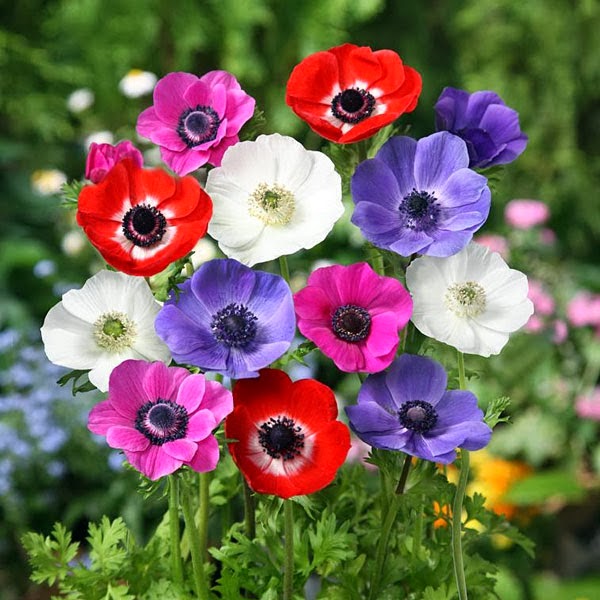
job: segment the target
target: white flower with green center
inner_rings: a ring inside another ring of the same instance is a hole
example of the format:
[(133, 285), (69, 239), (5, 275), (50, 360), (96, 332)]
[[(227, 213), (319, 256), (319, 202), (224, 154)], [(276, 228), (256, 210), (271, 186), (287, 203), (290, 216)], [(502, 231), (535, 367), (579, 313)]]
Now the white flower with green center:
[(406, 274), (406, 284), (412, 295), (414, 306), (412, 320), (417, 329), (427, 336), (450, 345), (465, 353), (487, 356), (498, 354), (508, 341), (510, 334), (524, 325), (533, 313), (533, 303), (527, 298), (528, 286), (526, 275), (516, 270), (510, 269), (498, 253), (491, 252), (485, 247), (471, 242), (461, 252), (446, 258), (423, 256), (418, 258), (409, 265)]
[(230, 147), (225, 153), (220, 167), (212, 169), (207, 176), (206, 191), (213, 199), (213, 214), (207, 232), (214, 238), (225, 255), (250, 266), (313, 247), (325, 239), (344, 211), (342, 200), (341, 179), (330, 159), (322, 153), (308, 150), (291, 137), (273, 134), (259, 136), (256, 141), (241, 142)]
[(169, 363), (171, 359), (170, 351), (155, 333), (154, 322), (161, 306), (154, 298), (144, 278), (131, 276), (118, 272), (104, 270), (91, 277), (80, 290), (71, 290), (64, 294), (61, 301), (48, 312), (41, 330), (45, 351), (50, 361), (58, 365), (73, 369), (90, 370), (88, 378), (100, 391), (107, 391), (110, 374), (115, 367), (127, 359), (137, 359)]

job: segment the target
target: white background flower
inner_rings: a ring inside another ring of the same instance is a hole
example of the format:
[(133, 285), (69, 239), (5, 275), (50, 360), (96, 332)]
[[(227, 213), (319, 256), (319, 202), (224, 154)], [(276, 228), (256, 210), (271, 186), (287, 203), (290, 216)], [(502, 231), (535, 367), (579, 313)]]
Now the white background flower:
[(510, 333), (522, 327), (533, 313), (533, 303), (527, 298), (528, 286), (526, 275), (509, 267), (499, 255), (476, 243), (470, 243), (460, 252), (450, 257), (440, 258), (425, 256), (418, 258), (409, 265), (406, 274), (406, 283), (413, 297), (414, 306), (412, 321), (419, 331), (428, 336), (455, 347), (462, 352), (487, 356), (499, 353), (508, 341)]
[(152, 92), (157, 81), (157, 77), (154, 73), (137, 69), (132, 69), (119, 81), (119, 89), (127, 98), (136, 98), (148, 94)]
[(208, 229), (209, 234), (217, 240), (222, 251), (228, 256), (250, 266), (312, 247), (324, 240), (344, 211), (342, 202), (341, 179), (330, 159), (320, 152), (308, 151), (298, 142), (290, 137), (273, 134), (259, 136), (255, 142), (240, 142), (226, 150), (221, 166), (209, 171), (206, 190), (213, 200), (214, 210)]
[(171, 357), (168, 348), (157, 336), (154, 329), (154, 320), (161, 306), (154, 298), (144, 278), (130, 276), (123, 273), (103, 270), (89, 279), (80, 290), (71, 290), (64, 294), (61, 301), (48, 312), (41, 330), (42, 339), (48, 359), (55, 364), (73, 369), (90, 369), (89, 379), (100, 391), (107, 391), (110, 372), (126, 359), (159, 360), (168, 363)]

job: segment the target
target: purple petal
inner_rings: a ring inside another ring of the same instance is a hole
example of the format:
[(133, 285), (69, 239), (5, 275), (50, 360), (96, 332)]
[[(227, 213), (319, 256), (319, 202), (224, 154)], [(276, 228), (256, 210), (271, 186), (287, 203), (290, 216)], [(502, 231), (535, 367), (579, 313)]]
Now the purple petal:
[(495, 92), (489, 91), (477, 91), (470, 95), (465, 116), (466, 125), (474, 127), (478, 125), (481, 129), (488, 130), (481, 122), (490, 105), (504, 106), (504, 102), (502, 100)]
[(451, 231), (439, 230), (432, 233), (434, 240), (422, 253), (434, 257), (448, 257), (458, 253), (472, 240), (473, 235), (473, 231), (468, 230), (458, 231)]
[(403, 354), (392, 363), (387, 375), (387, 384), (395, 398), (398, 405), (411, 400), (420, 400), (428, 402), (435, 406), (443, 396), (446, 389), (447, 375), (442, 365), (431, 359), (422, 356)]
[(354, 203), (357, 205), (362, 202), (366, 202), (375, 204), (387, 210), (396, 211), (402, 200), (403, 194), (399, 188), (398, 182), (392, 169), (382, 161), (377, 159), (370, 159), (359, 164), (351, 180), (351, 190)]
[(487, 187), (487, 178), (469, 169), (466, 168), (453, 172), (440, 189), (436, 190), (436, 197), (442, 206), (452, 208), (465, 206), (466, 207), (481, 200), (483, 192)]
[(184, 97), (185, 93), (189, 86), (198, 81), (198, 77), (192, 74), (181, 72), (173, 72), (160, 79), (156, 85), (153, 93), (154, 107), (159, 118), (166, 123), (175, 127), (178, 125), (181, 114), (190, 107)]
[(434, 194), (443, 186), (452, 173), (469, 165), (469, 157), (465, 142), (459, 137), (448, 132), (442, 131), (418, 140), (414, 169), (417, 191), (427, 191)]
[(446, 86), (443, 90), (435, 105), (436, 119), (436, 128), (438, 131), (443, 130), (456, 131), (463, 128), (466, 124), (465, 117), (469, 99), (469, 95), (466, 91)]
[(415, 253), (426, 253), (433, 240), (431, 236), (433, 232), (429, 234), (422, 231), (418, 231), (408, 228), (404, 228), (400, 230), (400, 234), (387, 248), (403, 256), (409, 256)]
[(418, 144), (416, 140), (405, 136), (396, 136), (388, 140), (377, 153), (376, 160), (381, 161), (387, 165), (395, 177), (400, 196), (400, 202), (403, 197), (411, 192), (416, 185), (414, 174), (414, 163)]
[(130, 425), (128, 426), (114, 426), (109, 429), (106, 436), (107, 442), (110, 447), (130, 451), (137, 452), (146, 450), (150, 444), (150, 440)]
[(393, 243), (401, 236), (404, 228), (402, 228), (397, 207), (395, 211), (390, 210), (381, 205), (365, 201), (361, 201), (355, 206), (351, 222), (360, 228), (363, 235), (372, 243), (380, 247), (388, 248)]

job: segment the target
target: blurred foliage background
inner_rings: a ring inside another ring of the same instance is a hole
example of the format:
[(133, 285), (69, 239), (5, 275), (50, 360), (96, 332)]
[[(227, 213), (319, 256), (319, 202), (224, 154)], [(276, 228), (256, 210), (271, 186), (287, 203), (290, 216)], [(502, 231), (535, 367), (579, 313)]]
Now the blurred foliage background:
[[(416, 112), (402, 118), (416, 138), (434, 132), (433, 105), (444, 86), (493, 90), (520, 113), (521, 127), (529, 136), (528, 148), (495, 185), (492, 212), (483, 232), (503, 234), (511, 245), (510, 264), (540, 281), (555, 301), (555, 318), (565, 320), (568, 303), (581, 289), (600, 294), (598, 257), (600, 234), (600, 4), (595, 0), (433, 0), (409, 3), (388, 0), (37, 0), (1, 1), (0, 6), (0, 314), (1, 355), (0, 406), (0, 478), (7, 479), (0, 492), (0, 598), (17, 598), (27, 590), (27, 570), (16, 541), (26, 529), (48, 530), (56, 518), (72, 526), (123, 506), (130, 495), (130, 473), (108, 467), (108, 454), (87, 438), (79, 413), (85, 401), (71, 398), (53, 384), (58, 375), (46, 365), (35, 331), (66, 289), (80, 286), (100, 263), (54, 192), (61, 178), (81, 179), (89, 139), (137, 140), (134, 128), (138, 113), (152, 103), (150, 94), (130, 98), (119, 91), (119, 83), (133, 68), (161, 75), (178, 70), (201, 74), (214, 69), (230, 70), (266, 115), (266, 131), (292, 135), (314, 150), (324, 145), (284, 104), (285, 84), (292, 67), (307, 54), (345, 42), (396, 50), (407, 64), (421, 72), (425, 86)], [(600, 329), (570, 327), (566, 339), (556, 345), (549, 329), (516, 336), (503, 354), (489, 361), (472, 360), (466, 365), (480, 376), (471, 383), (484, 404), (497, 395), (511, 395), (513, 424), (498, 432), (491, 450), (506, 460), (522, 460), (533, 470), (532, 480), (512, 491), (512, 503), (528, 508), (523, 526), (539, 545), (537, 563), (524, 567), (508, 557), (500, 598), (598, 598), (600, 553), (598, 421), (578, 417), (574, 407), (578, 396), (591, 393), (598, 379)], [(515, 232), (503, 220), (504, 205), (513, 198), (536, 198), (549, 205), (555, 242), (542, 243), (539, 231)], [(53, 428), (65, 432), (63, 441), (40, 453), (38, 441), (48, 437), (25, 418), (43, 409), (54, 415)], [(345, 222), (323, 254), (337, 261), (348, 258), (330, 254), (354, 235)], [(87, 89), (90, 106), (68, 104), (72, 92)], [(23, 441), (19, 451), (7, 432)], [(45, 386), (47, 398), (36, 395)]]

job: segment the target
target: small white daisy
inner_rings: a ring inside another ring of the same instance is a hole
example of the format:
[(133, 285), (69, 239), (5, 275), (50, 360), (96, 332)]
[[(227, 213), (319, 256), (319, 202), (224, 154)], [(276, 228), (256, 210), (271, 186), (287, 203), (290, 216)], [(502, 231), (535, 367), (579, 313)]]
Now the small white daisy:
[(259, 136), (256, 141), (241, 142), (229, 148), (225, 153), (221, 166), (209, 171), (206, 190), (213, 200), (213, 216), (209, 224), (208, 231), (226, 255), (250, 266), (294, 253), (301, 249), (309, 249), (324, 240), (344, 211), (342, 200), (341, 179), (330, 159), (322, 153), (307, 150), (293, 138), (276, 134)]
[(169, 349), (157, 336), (154, 329), (155, 318), (161, 307), (154, 298), (144, 278), (131, 276), (118, 272), (103, 270), (89, 279), (80, 290), (70, 290), (63, 295), (62, 300), (48, 312), (41, 330), (41, 334), (48, 359), (55, 364), (73, 369), (90, 369), (88, 378), (100, 391), (107, 391), (110, 373), (117, 365), (128, 359), (169, 362), (171, 358)]
[(154, 73), (137, 69), (132, 69), (119, 81), (119, 89), (127, 98), (137, 98), (152, 92), (157, 81), (157, 77)]
[(446, 258), (423, 256), (418, 258), (409, 265), (406, 274), (406, 283), (413, 297), (414, 308), (412, 320), (417, 329), (427, 336), (455, 347), (462, 352), (486, 357), (500, 353), (509, 338), (509, 334), (521, 328), (533, 313), (533, 303), (527, 298), (528, 286), (526, 275), (516, 270), (510, 269), (498, 253), (491, 252), (485, 247), (471, 242), (461, 252)]

